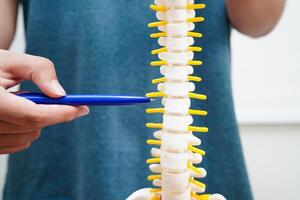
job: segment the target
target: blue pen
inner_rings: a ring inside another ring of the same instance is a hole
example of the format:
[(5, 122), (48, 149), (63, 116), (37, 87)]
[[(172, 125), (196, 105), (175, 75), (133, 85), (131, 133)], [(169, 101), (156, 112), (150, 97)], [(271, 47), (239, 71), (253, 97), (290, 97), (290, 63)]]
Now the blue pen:
[(52, 98), (45, 95), (41, 93), (24, 93), (22, 94), (17, 94), (18, 96), (23, 97), (38, 104), (51, 104), (70, 105), (77, 106), (82, 105), (103, 106), (108, 106), (115, 105), (113, 106), (124, 105), (131, 105), (151, 102), (151, 99), (146, 97), (138, 96), (132, 96), (110, 95), (67, 95), (63, 97), (57, 98)]

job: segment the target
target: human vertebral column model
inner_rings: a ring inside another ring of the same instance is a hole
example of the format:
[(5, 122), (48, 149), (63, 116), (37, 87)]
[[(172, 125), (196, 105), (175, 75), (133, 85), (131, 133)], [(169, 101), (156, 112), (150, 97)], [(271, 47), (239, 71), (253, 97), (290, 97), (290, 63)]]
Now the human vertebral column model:
[(196, 148), (202, 142), (193, 133), (199, 132), (201, 133), (208, 132), (208, 128), (204, 127), (192, 126), (193, 120), (193, 116), (202, 117), (206, 116), (207, 112), (203, 110), (194, 110), (190, 108), (192, 98), (202, 101), (206, 100), (206, 95), (193, 93), (195, 86), (194, 82), (200, 82), (202, 78), (190, 75), (193, 73), (193, 66), (198, 66), (202, 65), (202, 61), (198, 60), (193, 60), (195, 52), (201, 52), (203, 48), (194, 46), (194, 38), (202, 38), (202, 33), (193, 32), (195, 27), (195, 23), (204, 21), (204, 17), (195, 17), (195, 9), (205, 9), (205, 4), (195, 4), (193, 0), (155, 0), (155, 5), (149, 6), (152, 10), (156, 11), (156, 15), (159, 21), (147, 25), (151, 28), (156, 26), (160, 32), (151, 34), (151, 38), (158, 38), (158, 43), (163, 47), (152, 51), (152, 54), (158, 54), (159, 60), (151, 62), (151, 66), (158, 66), (163, 77), (155, 79), (151, 82), (157, 85), (158, 92), (147, 93), (147, 97), (154, 98), (161, 97), (163, 108), (153, 108), (147, 109), (147, 113), (161, 113), (163, 117), (163, 123), (146, 123), (148, 128), (160, 129), (153, 134), (156, 139), (146, 141), (147, 143), (154, 146), (151, 151), (152, 157), (147, 162), (153, 175), (148, 176), (148, 180), (152, 181), (155, 187), (151, 189), (145, 189), (138, 191), (127, 199), (130, 200), (224, 200), (224, 196), (217, 194), (204, 194), (206, 185), (197, 180), (206, 177), (206, 170), (202, 168), (198, 168), (194, 166), (202, 161), (202, 156), (206, 155), (203, 150)]

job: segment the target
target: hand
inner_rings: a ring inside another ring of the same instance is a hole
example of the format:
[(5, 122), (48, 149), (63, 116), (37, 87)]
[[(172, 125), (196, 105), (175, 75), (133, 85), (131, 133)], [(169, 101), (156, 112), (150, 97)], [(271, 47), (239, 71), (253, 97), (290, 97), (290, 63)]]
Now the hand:
[(42, 91), (42, 92), (51, 97), (60, 97), (66, 94), (64, 90), (58, 82), (53, 63), (45, 58), (23, 54), (18, 54), (3, 50), (0, 50), (0, 154), (13, 153), (23, 150), (29, 147), (33, 141), (39, 137), (42, 128), (50, 125), (70, 121), (89, 113), (88, 107), (84, 106), (77, 107), (64, 105), (39, 105), (9, 92), (6, 89), (16, 85), (24, 80), (29, 80), (35, 83)]

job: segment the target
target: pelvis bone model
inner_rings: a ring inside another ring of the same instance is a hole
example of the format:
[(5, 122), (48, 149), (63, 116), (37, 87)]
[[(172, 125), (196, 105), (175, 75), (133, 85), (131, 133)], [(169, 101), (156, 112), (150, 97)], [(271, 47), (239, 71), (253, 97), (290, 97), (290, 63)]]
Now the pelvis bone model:
[(202, 101), (206, 100), (206, 95), (193, 93), (195, 86), (194, 82), (201, 82), (201, 77), (192, 76), (194, 66), (202, 65), (202, 61), (198, 60), (193, 60), (194, 52), (198, 52), (203, 51), (201, 47), (192, 46), (195, 38), (203, 37), (201, 33), (193, 32), (196, 22), (200, 23), (204, 21), (204, 17), (195, 17), (195, 9), (205, 9), (206, 4), (195, 4), (193, 0), (155, 0), (155, 5), (149, 6), (152, 10), (156, 11), (156, 15), (159, 21), (147, 25), (151, 28), (157, 27), (160, 32), (151, 34), (151, 38), (158, 38), (158, 43), (163, 47), (152, 51), (152, 54), (158, 54), (159, 60), (151, 62), (152, 66), (160, 66), (160, 71), (163, 77), (155, 79), (151, 82), (157, 85), (158, 92), (149, 93), (145, 96), (152, 98), (162, 98), (162, 108), (151, 108), (147, 109), (147, 113), (161, 113), (163, 116), (163, 123), (148, 123), (145, 125), (149, 128), (160, 129), (153, 134), (156, 139), (146, 141), (147, 143), (154, 146), (151, 151), (153, 158), (148, 159), (147, 162), (153, 175), (148, 176), (148, 180), (153, 181), (154, 188), (150, 188), (142, 189), (132, 194), (127, 200), (225, 200), (224, 196), (217, 194), (204, 194), (206, 186), (201, 182), (195, 179), (204, 178), (206, 175), (206, 170), (202, 168), (198, 168), (194, 166), (202, 161), (205, 151), (194, 147), (200, 145), (201, 141), (193, 135), (193, 132), (208, 132), (208, 127), (202, 127), (192, 126), (193, 120), (193, 115), (206, 116), (207, 112), (203, 110), (196, 110), (190, 109), (192, 98)]

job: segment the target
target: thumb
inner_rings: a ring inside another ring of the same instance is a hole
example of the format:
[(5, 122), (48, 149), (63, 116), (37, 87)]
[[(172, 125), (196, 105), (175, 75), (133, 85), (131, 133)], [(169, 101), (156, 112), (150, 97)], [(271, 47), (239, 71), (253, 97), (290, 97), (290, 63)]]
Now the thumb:
[[(23, 80), (29, 80), (36, 84), (40, 88), (42, 92), (51, 97), (60, 97), (66, 95), (65, 91), (59, 82), (56, 74), (54, 64), (48, 59), (42, 57), (34, 56), (26, 54), (21, 54), (13, 53), (6, 51), (0, 51), (0, 57), (2, 58), (1, 63), (5, 71), (10, 74), (14, 77)], [(7, 55), (3, 56), (3, 53)]]
[(33, 57), (32, 59), (32, 63), (28, 70), (28, 80), (30, 80), (36, 84), (42, 91), (42, 92), (51, 97), (59, 97), (67, 95), (65, 91), (59, 82), (56, 74), (54, 64), (48, 59), (47, 59), (40, 57)]

